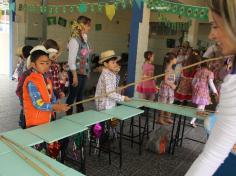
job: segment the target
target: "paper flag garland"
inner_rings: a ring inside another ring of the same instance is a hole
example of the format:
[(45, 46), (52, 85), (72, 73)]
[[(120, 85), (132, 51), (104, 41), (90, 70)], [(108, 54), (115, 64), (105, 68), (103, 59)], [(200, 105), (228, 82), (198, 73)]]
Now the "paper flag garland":
[(81, 13), (85, 13), (87, 10), (87, 5), (84, 3), (80, 4), (78, 6), (78, 11)]
[(105, 8), (106, 15), (111, 22), (115, 14), (115, 5), (113, 4), (109, 5), (111, 4), (107, 4), (106, 3)]

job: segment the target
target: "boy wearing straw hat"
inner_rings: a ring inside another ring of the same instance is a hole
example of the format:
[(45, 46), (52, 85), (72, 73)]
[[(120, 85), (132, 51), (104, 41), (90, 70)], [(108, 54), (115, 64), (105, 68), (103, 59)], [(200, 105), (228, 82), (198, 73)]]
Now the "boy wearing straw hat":
[(104, 67), (97, 84), (95, 96), (104, 96), (95, 100), (96, 108), (99, 111), (107, 109), (112, 109), (110, 108), (115, 107), (117, 102), (122, 101), (130, 101), (130, 98), (126, 96), (122, 96), (122, 95), (116, 92), (112, 92), (117, 89), (117, 78), (116, 74), (117, 70), (117, 61), (119, 57), (114, 54), (116, 53), (112, 50), (110, 50), (102, 52), (99, 60), (99, 64), (103, 64)]

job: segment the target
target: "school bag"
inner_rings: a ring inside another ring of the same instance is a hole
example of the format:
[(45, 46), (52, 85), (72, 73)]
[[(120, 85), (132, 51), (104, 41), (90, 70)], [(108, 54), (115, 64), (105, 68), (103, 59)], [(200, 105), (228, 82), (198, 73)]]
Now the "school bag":
[(164, 126), (160, 126), (159, 128), (155, 129), (152, 133), (148, 142), (147, 143), (146, 148), (147, 150), (158, 154), (162, 154), (166, 153), (166, 152), (168, 148), (169, 143), (170, 129), (168, 127)]

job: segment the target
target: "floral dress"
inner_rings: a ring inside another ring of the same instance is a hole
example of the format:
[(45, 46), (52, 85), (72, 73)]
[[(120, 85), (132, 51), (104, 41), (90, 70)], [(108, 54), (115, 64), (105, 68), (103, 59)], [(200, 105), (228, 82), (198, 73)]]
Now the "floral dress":
[[(161, 83), (159, 93), (158, 101), (164, 103), (172, 104), (174, 101), (174, 89), (172, 89), (167, 83), (166, 84), (164, 79)], [(167, 80), (172, 83), (174, 84), (175, 82), (175, 75), (174, 73), (170, 73), (169, 75), (168, 73), (168, 77)], [(174, 71), (172, 70), (166, 70), (165, 73), (172, 72)]]
[(214, 79), (214, 75), (213, 72), (212, 72), (206, 68), (202, 68), (195, 74), (193, 82), (193, 88), (192, 101), (194, 104), (201, 105), (208, 105), (212, 102), (211, 101), (209, 93), (209, 79)]

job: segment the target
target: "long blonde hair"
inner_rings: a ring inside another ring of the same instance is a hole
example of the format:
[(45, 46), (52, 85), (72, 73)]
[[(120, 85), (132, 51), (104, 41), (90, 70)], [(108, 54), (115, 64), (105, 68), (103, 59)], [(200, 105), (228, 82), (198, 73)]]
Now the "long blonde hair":
[(236, 45), (236, 0), (208, 0), (208, 4), (210, 9), (215, 13), (222, 17), (224, 22), (224, 26), (229, 36), (233, 41)]
[(71, 27), (71, 37), (75, 37), (73, 38), (79, 37), (84, 43), (84, 40), (82, 36), (82, 31), (84, 30), (85, 26), (86, 25), (90, 25), (91, 23), (91, 19), (85, 16), (79, 16), (77, 20), (75, 21), (73, 21), (73, 23)]

